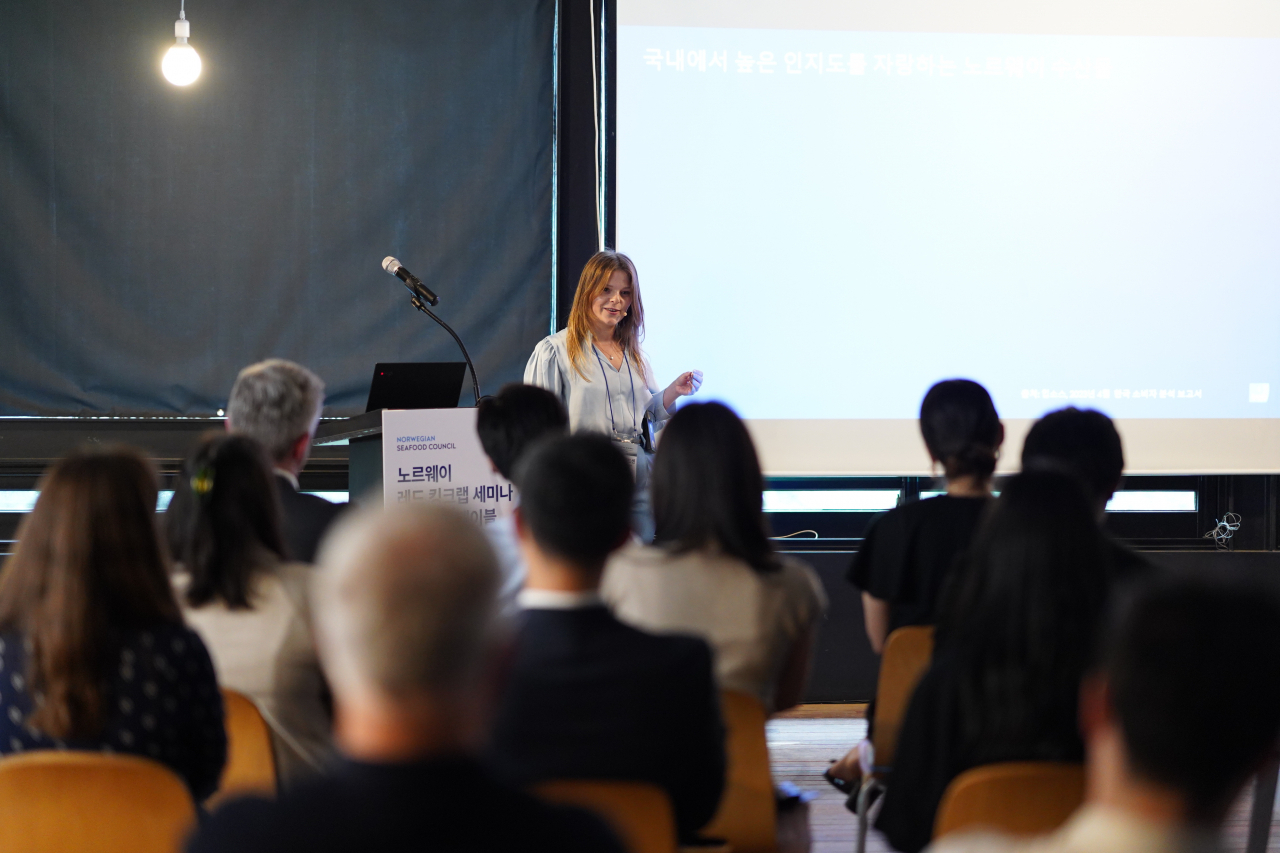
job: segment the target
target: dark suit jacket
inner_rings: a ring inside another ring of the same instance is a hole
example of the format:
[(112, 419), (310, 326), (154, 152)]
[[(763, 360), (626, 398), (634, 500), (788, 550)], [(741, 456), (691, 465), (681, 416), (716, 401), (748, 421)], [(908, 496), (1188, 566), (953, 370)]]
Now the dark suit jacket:
[(271, 801), (253, 798), (227, 804), (203, 822), (187, 849), (192, 853), (348, 853), (353, 851), (463, 853), (478, 851), (518, 851), (530, 853), (623, 853), (623, 848), (600, 820), (579, 810), (545, 805), (523, 792), (499, 784), (472, 758), (448, 758), (404, 764), (341, 763), (332, 775), (316, 779)]
[(532, 609), (523, 612), (514, 658), (494, 730), (491, 755), (501, 777), (521, 787), (549, 779), (618, 779), (648, 781), (662, 786), (671, 796), (681, 837), (688, 840), (713, 816), (723, 791), (725, 768), (724, 737), (710, 649), (702, 640), (690, 637), (652, 635), (622, 624), (603, 605), (573, 610)]
[(299, 562), (314, 563), (318, 544), (331, 523), (346, 508), (346, 504), (335, 504), (314, 495), (303, 494), (296, 490), (287, 478), (276, 472), (275, 479), (282, 511), (282, 530), (290, 559)]

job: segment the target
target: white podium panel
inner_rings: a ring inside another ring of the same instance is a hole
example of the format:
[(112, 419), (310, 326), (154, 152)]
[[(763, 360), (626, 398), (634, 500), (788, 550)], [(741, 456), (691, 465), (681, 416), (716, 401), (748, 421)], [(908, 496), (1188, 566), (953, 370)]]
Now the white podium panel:
[(419, 501), (447, 503), (464, 511), (480, 524), (490, 523), (510, 514), (516, 504), (513, 486), (492, 468), (475, 432), (476, 409), (470, 407), (451, 409), (387, 410), (382, 412), (383, 505)]

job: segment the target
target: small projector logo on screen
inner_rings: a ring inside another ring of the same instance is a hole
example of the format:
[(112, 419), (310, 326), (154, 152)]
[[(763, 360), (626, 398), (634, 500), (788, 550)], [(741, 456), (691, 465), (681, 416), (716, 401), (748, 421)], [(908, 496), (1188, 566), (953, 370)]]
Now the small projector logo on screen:
[(1250, 383), (1248, 387), (1248, 398), (1250, 403), (1267, 403), (1269, 398), (1269, 383)]

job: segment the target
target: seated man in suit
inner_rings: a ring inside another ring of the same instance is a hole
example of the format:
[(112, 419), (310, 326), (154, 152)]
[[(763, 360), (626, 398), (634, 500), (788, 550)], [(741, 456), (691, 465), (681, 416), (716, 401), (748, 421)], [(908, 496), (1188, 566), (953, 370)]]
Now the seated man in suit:
[(1246, 783), (1267, 761), (1275, 759), (1280, 726), (1280, 607), (1271, 590), (1236, 579), (1175, 577), (1151, 582), (1120, 610), (1103, 645), (1102, 671), (1086, 679), (1081, 688), (1080, 723), (1087, 750), (1087, 791), (1085, 803), (1058, 831), (1040, 838), (1012, 838), (984, 832), (958, 833), (938, 840), (931, 853), (1190, 853), (1222, 850), (1221, 824)]
[(330, 773), (284, 793), (277, 800), (245, 799), (224, 806), (204, 822), (188, 848), (191, 853), (349, 853), (353, 851), (545, 851), (549, 853), (621, 853), (622, 847), (598, 819), (577, 810), (550, 806), (493, 779), (477, 758), (487, 727), (508, 640), (497, 615), (498, 572), (494, 555), (478, 528), (454, 509), (419, 504), (388, 511), (369, 511), (342, 522), (324, 548), (315, 586), (316, 636), (322, 664), (334, 689), (336, 709), (335, 739), (344, 758)]
[[(479, 439), (493, 469), (507, 480), (512, 480), (515, 466), (522, 454), (539, 439), (551, 435), (562, 435), (568, 431), (568, 416), (558, 397), (543, 388), (517, 383), (509, 383), (501, 388), (497, 395), (483, 397), (477, 406), (476, 427)], [(483, 527), (496, 553), (503, 576), (499, 599), (505, 613), (515, 613), (516, 597), (524, 583), (525, 571), (512, 516), (504, 516)]]
[(226, 426), (229, 431), (249, 436), (262, 444), (273, 463), (282, 513), (282, 530), (291, 560), (309, 563), (314, 562), (319, 541), (329, 526), (345, 507), (312, 495), (299, 493), (298, 478), (308, 458), (324, 402), (324, 384), (314, 373), (298, 364), (282, 359), (271, 359), (248, 366), (240, 372), (232, 389), (227, 408)]
[[(1078, 479), (1092, 502), (1100, 525), (1105, 519), (1106, 507), (1120, 483), (1124, 466), (1124, 459), (1121, 439), (1111, 419), (1099, 411), (1067, 407), (1047, 414), (1034, 424), (1025, 438), (1021, 458), (1022, 470), (1046, 468), (1070, 473)], [(1124, 581), (1146, 573), (1153, 567), (1144, 557), (1108, 535), (1107, 540), (1117, 579)]]
[(554, 779), (620, 779), (655, 783), (670, 794), (680, 837), (688, 840), (713, 816), (723, 790), (725, 769), (724, 738), (709, 646), (699, 638), (652, 635), (622, 624), (604, 607), (598, 589), (606, 558), (629, 537), (633, 484), (629, 463), (608, 438), (590, 433), (546, 440), (528, 451), (515, 468), (522, 499), (515, 518), (527, 569), (516, 648), (495, 725), (491, 754), (500, 775), (521, 786)]

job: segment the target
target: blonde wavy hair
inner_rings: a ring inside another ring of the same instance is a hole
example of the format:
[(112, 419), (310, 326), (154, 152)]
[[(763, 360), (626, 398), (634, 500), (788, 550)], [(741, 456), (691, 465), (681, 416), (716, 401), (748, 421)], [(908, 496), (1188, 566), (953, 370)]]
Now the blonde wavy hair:
[(567, 324), (567, 349), (572, 369), (588, 381), (592, 381), (582, 368), (591, 335), (590, 314), (592, 303), (604, 289), (614, 272), (623, 271), (629, 276), (632, 292), (632, 303), (627, 313), (614, 329), (614, 341), (618, 343), (629, 360), (646, 380), (647, 376), (640, 347), (644, 332), (643, 308), (635, 265), (626, 254), (604, 249), (588, 259), (581, 274)]

